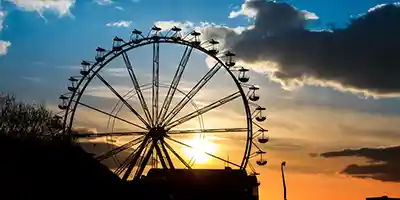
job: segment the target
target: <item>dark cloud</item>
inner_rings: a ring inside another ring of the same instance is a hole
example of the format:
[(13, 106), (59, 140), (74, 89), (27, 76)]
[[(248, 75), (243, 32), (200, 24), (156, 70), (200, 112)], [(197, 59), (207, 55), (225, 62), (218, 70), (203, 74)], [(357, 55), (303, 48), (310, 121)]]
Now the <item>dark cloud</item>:
[(276, 3), (271, 1), (259, 0), (254, 1), (248, 1), (245, 3), (246, 9), (250, 10), (254, 10), (256, 13), (254, 24), (256, 29), (263, 32), (268, 35), (274, 35), (283, 34), (286, 32), (297, 30), (302, 30), (306, 24), (306, 18), (303, 12), (297, 10), (292, 6), (288, 4), (284, 3)]
[(400, 182), (400, 146), (396, 146), (398, 147), (379, 148), (348, 149), (340, 151), (331, 152), (327, 152), (319, 155), (326, 158), (339, 157), (363, 157), (369, 159), (368, 164), (364, 165), (359, 165), (353, 164), (346, 167), (342, 172), (342, 173), (351, 175), (355, 177), (362, 178), (371, 178), (377, 180), (385, 181)]
[(234, 30), (227, 27), (207, 27), (204, 32), (209, 37), (214, 37), (223, 41), (224, 48), (231, 49), (236, 52), (239, 59), (248, 63), (261, 63), (265, 61), (278, 63), (278, 71), (271, 72), (274, 79), (284, 84), (297, 83), (306, 83), (331, 86), (338, 89), (356, 92), (361, 92), (368, 95), (394, 96), (400, 94), (400, 82), (398, 78), (400, 71), (400, 57), (398, 53), (400, 49), (400, 8), (396, 5), (387, 5), (370, 11), (350, 21), (348, 27), (329, 31), (311, 31), (306, 28), (308, 21), (303, 11), (298, 10), (287, 3), (282, 3), (263, 0), (252, 0), (246, 2), (242, 9), (254, 12), (254, 27), (240, 32)]

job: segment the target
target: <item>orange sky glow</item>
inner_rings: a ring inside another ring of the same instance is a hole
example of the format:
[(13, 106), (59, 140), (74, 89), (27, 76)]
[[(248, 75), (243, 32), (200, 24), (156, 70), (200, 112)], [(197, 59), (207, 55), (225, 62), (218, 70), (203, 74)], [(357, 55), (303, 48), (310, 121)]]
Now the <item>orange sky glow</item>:
[[(366, 197), (379, 197), (385, 195), (392, 197), (400, 197), (400, 183), (388, 183), (367, 179), (361, 179), (338, 175), (310, 174), (298, 173), (290, 171), (290, 162), (286, 169), (287, 194), (287, 198), (291, 200), (308, 200), (312, 199), (319, 200), (365, 200)], [(280, 171), (267, 170), (262, 170), (262, 174), (260, 178), (261, 184), (259, 188), (260, 196), (260, 200), (283, 199), (283, 191), (282, 186), (281, 175)]]

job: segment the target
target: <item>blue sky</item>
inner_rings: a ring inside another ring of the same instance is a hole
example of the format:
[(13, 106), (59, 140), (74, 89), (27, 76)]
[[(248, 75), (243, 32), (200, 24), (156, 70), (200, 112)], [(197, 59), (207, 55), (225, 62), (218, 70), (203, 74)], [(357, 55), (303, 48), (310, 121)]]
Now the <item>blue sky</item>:
[[(55, 107), (58, 102), (58, 96), (66, 90), (68, 77), (79, 74), (79, 65), (82, 60), (94, 60), (96, 46), (111, 48), (113, 36), (128, 38), (134, 28), (147, 32), (155, 23), (167, 25), (184, 24), (190, 28), (200, 28), (202, 23), (212, 23), (216, 26), (222, 25), (231, 29), (239, 27), (245, 28), (254, 25), (254, 19), (244, 14), (229, 19), (230, 12), (242, 10), (243, 0), (130, 0), (61, 0), (54, 3), (38, 0), (0, 0), (0, 28), (0, 44), (11, 43), (7, 48), (0, 48), (0, 91), (15, 93), (21, 100), (46, 103), (50, 107)], [(308, 83), (290, 90), (283, 89), (282, 85), (266, 76), (267, 72), (254, 67), (254, 63), (244, 60), (241, 64), (254, 69), (251, 73), (252, 81), (261, 86), (262, 103), (268, 108), (271, 119), (267, 124), (273, 137), (277, 138), (276, 143), (269, 147), (273, 152), (271, 156), (272, 163), (279, 163), (281, 158), (293, 159), (293, 171), (300, 174), (308, 174), (310, 168), (315, 173), (321, 173), (331, 177), (333, 182), (344, 189), (355, 179), (340, 179), (334, 174), (349, 163), (349, 160), (333, 162), (336, 168), (332, 169), (320, 160), (312, 160), (321, 167), (313, 168), (314, 163), (310, 162), (309, 153), (321, 152), (347, 148), (376, 147), (397, 145), (400, 138), (398, 124), (400, 120), (400, 102), (397, 96), (392, 97), (370, 96), (337, 87), (333, 84), (322, 84)], [(282, 1), (292, 5), (298, 10), (306, 10), (314, 15), (314, 19), (308, 21), (307, 29), (314, 30), (328, 29), (332, 23), (338, 28), (347, 28), (350, 19), (366, 13), (376, 5), (394, 3), (394, 0), (365, 0), (359, 1), (337, 0), (288, 0)], [(151, 68), (141, 61), (152, 57), (144, 51), (136, 54), (138, 70), (143, 72), (143, 81)], [(173, 65), (179, 61), (180, 54), (174, 47), (164, 53), (165, 65)], [(195, 54), (193, 64), (202, 72), (207, 70), (205, 56)], [(392, 194), (396, 194), (394, 189), (398, 184), (379, 183), (380, 192), (385, 191)], [(365, 189), (370, 182), (360, 182), (359, 189)], [(218, 88), (209, 87), (210, 94), (218, 94)], [(294, 199), (306, 199), (299, 191)], [(359, 192), (352, 197), (365, 197), (365, 193)], [(187, 78), (196, 77), (198, 71), (193, 71)], [(299, 147), (298, 151), (287, 150), (294, 146)], [(378, 135), (386, 131), (394, 134)], [(347, 126), (353, 127), (352, 131), (348, 131)], [(114, 67), (118, 68), (118, 62)]]
[[(217, 24), (222, 24), (230, 27), (245, 26), (251, 24), (246, 17), (242, 16), (231, 19), (227, 18), (231, 11), (239, 8), (243, 1), (209, 1), (205, 0), (199, 1), (132, 1), (128, 0), (99, 3), (95, 1), (77, 1), (69, 7), (69, 14), (61, 15), (62, 10), (52, 9), (35, 10), (28, 7), (19, 6), (10, 1), (2, 0), (2, 9), (6, 14), (3, 24), (4, 28), (0, 33), (0, 39), (11, 43), (6, 56), (0, 58), (3, 90), (13, 87), (19, 87), (14, 92), (24, 95), (25, 91), (17, 92), (25, 87), (29, 80), (19, 80), (23, 77), (31, 77), (33, 81), (44, 80), (51, 82), (68, 76), (60, 68), (77, 65), (80, 60), (92, 57), (94, 53), (93, 49), (98, 46), (105, 46), (110, 45), (110, 39), (115, 35), (128, 37), (132, 28), (147, 30), (155, 21), (177, 21), (181, 22), (188, 21), (195, 23), (204, 22), (211, 22)], [(321, 0), (311, 1), (292, 0), (283, 2), (289, 2), (299, 9), (315, 13), (319, 19), (310, 23), (310, 28), (315, 29), (325, 28), (327, 24), (332, 23), (339, 27), (346, 26), (351, 16), (356, 16), (379, 4), (396, 2), (387, 0), (367, 0), (358, 2)], [(377, 100), (376, 105), (372, 105), (371, 110), (381, 112), (375, 107), (382, 107), (382, 112), (393, 112), (398, 105), (397, 100)], [(105, 24), (121, 21), (130, 21), (130, 27), (106, 27)], [(332, 90), (328, 95), (342, 96), (338, 99), (347, 98), (357, 101), (357, 99), (351, 95), (334, 94)], [(363, 110), (369, 110), (370, 104), (363, 101), (361, 106)], [(50, 90), (61, 89), (61, 84), (54, 84)], [(30, 96), (22, 97), (34, 100), (43, 100), (43, 99)], [(19, 58), (24, 54), (24, 59)]]

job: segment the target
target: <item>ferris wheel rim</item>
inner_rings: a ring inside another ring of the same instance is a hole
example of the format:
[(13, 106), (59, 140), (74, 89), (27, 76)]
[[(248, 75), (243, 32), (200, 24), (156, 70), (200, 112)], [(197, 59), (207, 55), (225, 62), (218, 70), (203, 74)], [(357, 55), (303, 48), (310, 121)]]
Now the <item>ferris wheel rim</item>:
[[(233, 80), (240, 93), (241, 98), (242, 96), (243, 105), (245, 109), (247, 124), (247, 135), (245, 151), (240, 165), (240, 169), (245, 169), (249, 160), (250, 156), (253, 137), (252, 136), (253, 132), (252, 127), (253, 123), (252, 122), (251, 112), (249, 106), (246, 93), (243, 90), (241, 83), (237, 80), (235, 76), (226, 64), (216, 55), (210, 54), (207, 50), (200, 45), (193, 45), (190, 41), (168, 37), (159, 37), (157, 40), (152, 37), (148, 37), (141, 39), (139, 44), (134, 44), (134, 41), (130, 41), (122, 45), (122, 50), (117, 51), (113, 49), (103, 56), (105, 59), (102, 61), (97, 61), (92, 64), (91, 65), (88, 71), (93, 73), (83, 76), (79, 81), (76, 88), (80, 88), (80, 92), (74, 91), (70, 97), (67, 108), (64, 121), (64, 126), (67, 130), (68, 137), (71, 137), (72, 125), (74, 118), (78, 103), (87, 87), (95, 76), (114, 59), (121, 56), (124, 53), (126, 53), (134, 49), (153, 44), (157, 43), (162, 44), (162, 43), (173, 44), (190, 47), (201, 52), (214, 59), (220, 66), (225, 68), (225, 69)], [(75, 97), (76, 97), (75, 103), (73, 102)], [(68, 115), (70, 116), (68, 121)], [(83, 87), (81, 87), (83, 83)]]

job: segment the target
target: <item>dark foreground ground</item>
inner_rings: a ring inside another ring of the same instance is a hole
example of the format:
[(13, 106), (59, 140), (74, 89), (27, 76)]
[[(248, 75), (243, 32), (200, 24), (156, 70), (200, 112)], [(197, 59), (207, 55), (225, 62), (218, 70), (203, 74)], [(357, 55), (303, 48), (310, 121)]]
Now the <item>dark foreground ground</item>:
[(178, 170), (168, 171), (157, 169), (152, 170), (147, 176), (138, 182), (124, 182), (116, 176), (106, 167), (95, 160), (78, 146), (74, 145), (67, 145), (55, 142), (46, 142), (35, 140), (27, 140), (13, 139), (0, 136), (0, 199), (79, 199), (88, 198), (93, 199), (97, 198), (104, 199), (110, 198), (114, 199), (119, 198), (154, 200), (162, 200), (166, 199), (183, 200), (229, 199), (256, 200), (258, 191), (256, 178), (247, 176), (240, 171), (227, 169), (223, 170)]
[(42, 198), (61, 199), (81, 196), (86, 195), (94, 197), (98, 197), (106, 195), (115, 196), (121, 195), (125, 191), (126, 185), (117, 177), (104, 166), (98, 163), (80, 148), (76, 146), (64, 145), (55, 141), (51, 143), (34, 140), (27, 140), (13, 139), (6, 137), (0, 137), (0, 199), (33, 199)]

